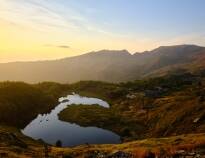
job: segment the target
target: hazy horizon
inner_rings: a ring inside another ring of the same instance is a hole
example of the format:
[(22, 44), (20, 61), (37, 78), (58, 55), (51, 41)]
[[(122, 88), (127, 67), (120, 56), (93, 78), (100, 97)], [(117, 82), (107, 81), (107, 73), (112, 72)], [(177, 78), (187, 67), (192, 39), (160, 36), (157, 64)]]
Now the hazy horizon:
[(201, 0), (183, 0), (179, 1), (175, 0), (167, 2), (159, 0), (152, 3), (148, 0), (140, 1), (131, 1), (129, 2), (121, 0), (118, 1), (114, 0), (108, 2), (104, 1), (84, 0), (48, 0), (0, 0), (0, 44), (0, 63), (19, 61), (29, 61), (57, 59), (84, 54), (88, 52), (106, 49), (113, 50), (118, 50), (127, 49), (130, 53), (141, 52), (151, 50), (160, 46), (164, 46), (186, 44), (192, 44), (205, 46), (205, 32), (204, 28), (205, 24), (205, 13), (203, 9), (205, 6), (205, 1)]
[[(149, 50), (146, 50), (140, 52), (134, 51), (136, 52), (131, 52), (126, 49), (117, 50), (111, 49), (106, 49), (96, 50), (88, 52), (84, 52), (81, 54), (75, 54), (71, 56), (56, 57), (55, 59), (55, 57), (50, 59), (49, 58), (39, 59), (21, 59), (17, 60), (13, 59), (15, 60), (5, 61), (0, 61), (0, 63), (4, 64), (8, 63), (23, 62), (36, 62), (43, 61), (41, 62), (46, 61), (59, 60), (71, 57), (77, 57), (81, 55), (83, 55), (94, 52), (98, 52), (103, 50), (112, 51), (122, 51), (124, 50), (129, 52), (127, 53), (130, 53), (132, 55), (136, 53), (142, 53), (146, 52), (145, 53), (148, 51), (148, 52), (158, 48), (162, 46), (160, 46)], [(205, 46), (192, 44), (180, 44), (183, 45), (193, 45), (201, 47), (205, 47)], [(169, 46), (181, 46), (179, 45), (161, 45), (166, 47)]]

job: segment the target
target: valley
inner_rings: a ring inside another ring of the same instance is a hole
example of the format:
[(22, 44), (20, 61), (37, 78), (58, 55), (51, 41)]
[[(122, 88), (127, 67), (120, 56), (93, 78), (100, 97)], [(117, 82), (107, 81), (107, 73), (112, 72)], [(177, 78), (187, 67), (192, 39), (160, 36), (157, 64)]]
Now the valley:
[[(57, 148), (53, 146), (47, 145), (51, 149), (50, 154), (52, 155), (59, 154), (72, 157), (82, 157), (88, 154), (95, 155), (94, 151), (103, 154), (113, 154), (117, 152), (123, 152), (133, 154), (145, 153), (149, 151), (158, 154), (164, 151), (164, 154), (173, 155), (182, 150), (187, 154), (192, 151), (203, 154), (204, 137), (205, 129), (204, 123), (205, 119), (204, 103), (205, 103), (204, 96), (205, 85), (203, 73), (192, 74), (190, 73), (178, 73), (164, 76), (124, 83), (110, 83), (94, 81), (83, 81), (72, 84), (62, 84), (47, 82), (36, 84), (28, 84), (20, 82), (1, 82), (0, 91), (4, 92), (0, 97), (6, 104), (1, 103), (0, 109), (2, 114), (6, 113), (7, 115), (1, 115), (1, 133), (0, 135), (1, 143), (0, 153), (12, 155), (14, 157), (27, 157), (41, 153), (45, 147), (45, 143), (40, 140), (34, 140), (23, 135), (19, 130), (23, 128), (40, 113), (41, 114), (48, 112), (55, 107), (57, 101), (60, 96), (65, 96), (74, 92), (83, 96), (99, 98), (105, 100), (110, 104), (110, 108), (105, 108), (98, 105), (71, 105), (58, 114), (60, 119), (66, 122), (75, 123), (83, 127), (88, 127), (92, 126), (109, 130), (114, 132), (121, 136), (122, 144), (116, 145), (98, 145), (86, 144), (78, 147), (70, 148)], [(16, 88), (23, 93), (14, 93)], [(22, 115), (22, 111), (31, 116)], [(145, 141), (145, 148), (141, 143)], [(15, 107), (11, 109), (7, 105)], [(33, 110), (37, 108), (38, 111)], [(39, 97), (37, 94), (41, 94)]]
[(0, 0), (0, 158), (205, 158), (205, 24), (205, 0), (110, 0)]

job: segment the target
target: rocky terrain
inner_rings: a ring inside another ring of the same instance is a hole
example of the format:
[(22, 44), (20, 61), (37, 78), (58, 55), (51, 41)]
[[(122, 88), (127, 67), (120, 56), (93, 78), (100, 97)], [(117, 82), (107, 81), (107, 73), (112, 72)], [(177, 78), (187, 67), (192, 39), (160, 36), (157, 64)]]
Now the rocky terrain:
[[(52, 157), (56, 158), (60, 157), (67, 158), (145, 158), (159, 157), (162, 158), (168, 157), (178, 158), (182, 157), (189, 158), (197, 158), (204, 157), (205, 153), (205, 93), (205, 70), (197, 67), (197, 71), (185, 72), (180, 70), (163, 75), (158, 77), (138, 79), (134, 81), (118, 83), (112, 83), (97, 81), (82, 81), (71, 84), (65, 84), (50, 82), (44, 82), (36, 84), (31, 84), (20, 82), (0, 82), (0, 158), (16, 158), (20, 157), (31, 158)], [(56, 106), (58, 98), (72, 93), (73, 91), (83, 96), (94, 97), (102, 99), (106, 101), (110, 104), (110, 108), (106, 109), (97, 105), (86, 105), (70, 106), (61, 112), (59, 115), (60, 120), (76, 123), (82, 126), (95, 126), (115, 132), (122, 137), (122, 144), (107, 144), (97, 145), (87, 144), (70, 148), (65, 148), (57, 147), (47, 144), (41, 140), (34, 140), (23, 135), (19, 130), (22, 129), (39, 114), (48, 112)], [(202, 60), (199, 64), (203, 65)]]
[(19, 130), (10, 127), (4, 126), (0, 126), (0, 158), (32, 158), (30, 157), (42, 158), (46, 157), (49, 158), (109, 158), (138, 158), (136, 157), (151, 158), (157, 157), (178, 158), (182, 157), (191, 158), (201, 158), (205, 156), (205, 134), (191, 134), (160, 138), (153, 138), (134, 141), (117, 145), (108, 144), (102, 145), (91, 145), (87, 144), (80, 146), (72, 148), (59, 148), (46, 144), (41, 141), (36, 141), (21, 134)]

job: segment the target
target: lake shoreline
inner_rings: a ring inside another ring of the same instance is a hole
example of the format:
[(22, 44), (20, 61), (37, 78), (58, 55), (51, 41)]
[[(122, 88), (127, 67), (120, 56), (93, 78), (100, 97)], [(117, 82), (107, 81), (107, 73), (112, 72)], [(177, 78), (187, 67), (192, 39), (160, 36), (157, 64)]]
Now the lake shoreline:
[(67, 146), (75, 146), (85, 144), (104, 144), (111, 143), (115, 144), (121, 142), (120, 136), (110, 131), (96, 127), (92, 126), (88, 127), (82, 127), (79, 125), (72, 122), (70, 123), (59, 120), (58, 116), (61, 112), (62, 111), (71, 105), (73, 105), (77, 106), (80, 104), (89, 105), (93, 106), (97, 104), (99, 105), (97, 106), (101, 106), (104, 108), (109, 109), (109, 104), (101, 99), (84, 97), (74, 93), (71, 95), (69, 95), (65, 97), (59, 98), (59, 102), (61, 102), (48, 114), (40, 114), (23, 129), (22, 132), (24, 134), (35, 139), (41, 139), (47, 143), (49, 144), (56, 145), (56, 142), (61, 142), (62, 146), (66, 147)]

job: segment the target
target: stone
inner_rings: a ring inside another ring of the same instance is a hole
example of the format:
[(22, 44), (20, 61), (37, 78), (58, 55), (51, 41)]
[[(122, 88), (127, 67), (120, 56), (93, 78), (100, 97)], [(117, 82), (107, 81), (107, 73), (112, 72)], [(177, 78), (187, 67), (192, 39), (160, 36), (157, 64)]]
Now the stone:
[(110, 158), (133, 158), (133, 155), (130, 153), (126, 153), (122, 151), (119, 151), (107, 157)]
[(127, 93), (126, 98), (131, 99), (133, 99), (137, 97), (133, 94), (128, 94)]
[(199, 123), (197, 122), (201, 119), (199, 118), (195, 118), (193, 121), (193, 123)]
[(191, 152), (187, 154), (190, 156), (193, 156), (197, 154), (195, 152)]
[(177, 153), (175, 154), (182, 154), (182, 155), (186, 153), (185, 150), (179, 150), (175, 152)]
[(200, 154), (196, 154), (195, 158), (201, 158), (201, 155)]

